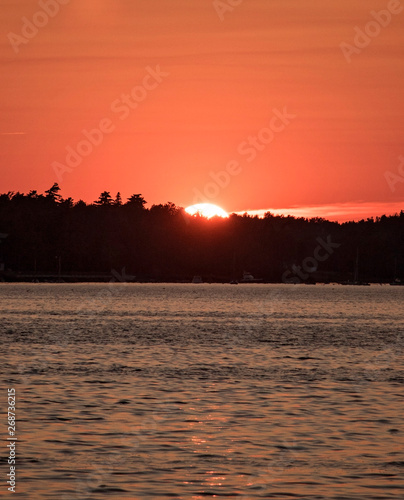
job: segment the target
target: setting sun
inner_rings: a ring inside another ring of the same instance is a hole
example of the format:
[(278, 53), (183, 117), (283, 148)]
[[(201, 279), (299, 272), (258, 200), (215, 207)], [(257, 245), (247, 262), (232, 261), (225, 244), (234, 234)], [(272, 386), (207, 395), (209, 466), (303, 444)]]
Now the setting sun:
[(200, 203), (202, 204), (197, 204), (187, 207), (185, 210), (188, 214), (193, 215), (200, 215), (209, 219), (210, 218), (217, 216), (225, 218), (229, 217), (227, 212), (226, 212), (220, 207), (216, 205), (207, 203)]

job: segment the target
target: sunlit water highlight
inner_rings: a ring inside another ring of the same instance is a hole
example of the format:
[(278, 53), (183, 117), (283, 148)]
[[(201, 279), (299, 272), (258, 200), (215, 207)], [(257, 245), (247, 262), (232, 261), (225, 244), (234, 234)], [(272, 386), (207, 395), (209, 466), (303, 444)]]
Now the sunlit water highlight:
[(351, 500), (400, 499), (404, 497), (403, 355), (404, 339), (403, 288), (384, 286), (361, 287), (286, 285), (36, 284), (1, 284), (1, 384), (4, 402), (8, 386), (17, 388), (17, 493), (13, 498), (42, 499), (204, 499), (208, 498), (341, 499)]

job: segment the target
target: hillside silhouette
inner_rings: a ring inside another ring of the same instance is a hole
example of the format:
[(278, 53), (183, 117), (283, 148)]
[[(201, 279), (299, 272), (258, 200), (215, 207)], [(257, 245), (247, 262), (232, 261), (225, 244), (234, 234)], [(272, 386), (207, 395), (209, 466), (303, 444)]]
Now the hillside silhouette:
[(404, 278), (404, 210), (399, 214), (340, 224), (320, 218), (301, 218), (278, 216), (268, 213), (262, 218), (245, 215), (230, 215), (229, 219), (215, 218), (208, 220), (200, 216), (191, 216), (171, 202), (146, 207), (146, 201), (141, 194), (135, 194), (123, 201), (119, 193), (113, 197), (105, 190), (93, 204), (61, 198), (59, 185), (55, 184), (43, 194), (31, 190), (28, 194), (9, 192), (0, 196), (0, 278), (7, 280), (15, 280), (38, 276), (57, 276), (74, 281), (74, 276), (111, 275), (111, 270), (124, 271), (135, 281), (187, 281), (197, 274), (207, 281), (227, 281), (241, 278), (245, 270), (266, 282), (294, 281), (299, 282), (359, 280), (375, 282), (387, 282)]

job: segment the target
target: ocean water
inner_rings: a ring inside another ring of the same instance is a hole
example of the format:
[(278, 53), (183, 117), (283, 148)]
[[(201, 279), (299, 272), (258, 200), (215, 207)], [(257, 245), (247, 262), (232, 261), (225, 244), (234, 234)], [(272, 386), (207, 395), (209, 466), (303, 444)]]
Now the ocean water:
[[(7, 388), (16, 389), (17, 493), (11, 498), (64, 500), (139, 499), (321, 499), (372, 500), (404, 498), (404, 327), (404, 287), (376, 286), (292, 285), (116, 284), (0, 284), (1, 400), (6, 411)], [(7, 422), (3, 410), (1, 472), (0, 495), (8, 496), (5, 483)]]

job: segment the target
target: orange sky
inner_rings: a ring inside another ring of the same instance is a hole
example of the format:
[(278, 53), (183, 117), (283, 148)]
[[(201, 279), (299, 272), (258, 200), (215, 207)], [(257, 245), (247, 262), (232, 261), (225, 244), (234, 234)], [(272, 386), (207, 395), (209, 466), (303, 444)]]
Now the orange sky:
[[(1, 113), (0, 132), (0, 192), (44, 190), (59, 180), (63, 195), (92, 202), (102, 191), (121, 192), (124, 197), (141, 192), (150, 204), (171, 201), (184, 207), (200, 200), (197, 194), (229, 211), (288, 209), (342, 220), (352, 214), (375, 215), (404, 208), (404, 166), (400, 166), (399, 156), (404, 154), (403, 134), (404, 116), (404, 8), (404, 0), (338, 0), (244, 0), (218, 14), (211, 0), (63, 0), (65, 5), (54, 6), (55, 0), (0, 0)], [(67, 146), (75, 147), (86, 138), (82, 131), (97, 128), (102, 120), (108, 132), (76, 168), (67, 167)], [(347, 61), (340, 46), (344, 42), (354, 45), (355, 26), (381, 31)], [(9, 34), (23, 36), (24, 17), (45, 24), (24, 43)], [(386, 26), (378, 28), (370, 11), (395, 10)], [(38, 14), (49, 1), (58, 12), (49, 20)], [(260, 133), (264, 141), (252, 150), (246, 143)], [(121, 102), (133, 90), (137, 103), (130, 96), (132, 110)], [(70, 169), (58, 177), (54, 167), (56, 162)], [(285, 112), (294, 117), (282, 121), (274, 116)], [(386, 172), (392, 173), (397, 182), (387, 183)]]

